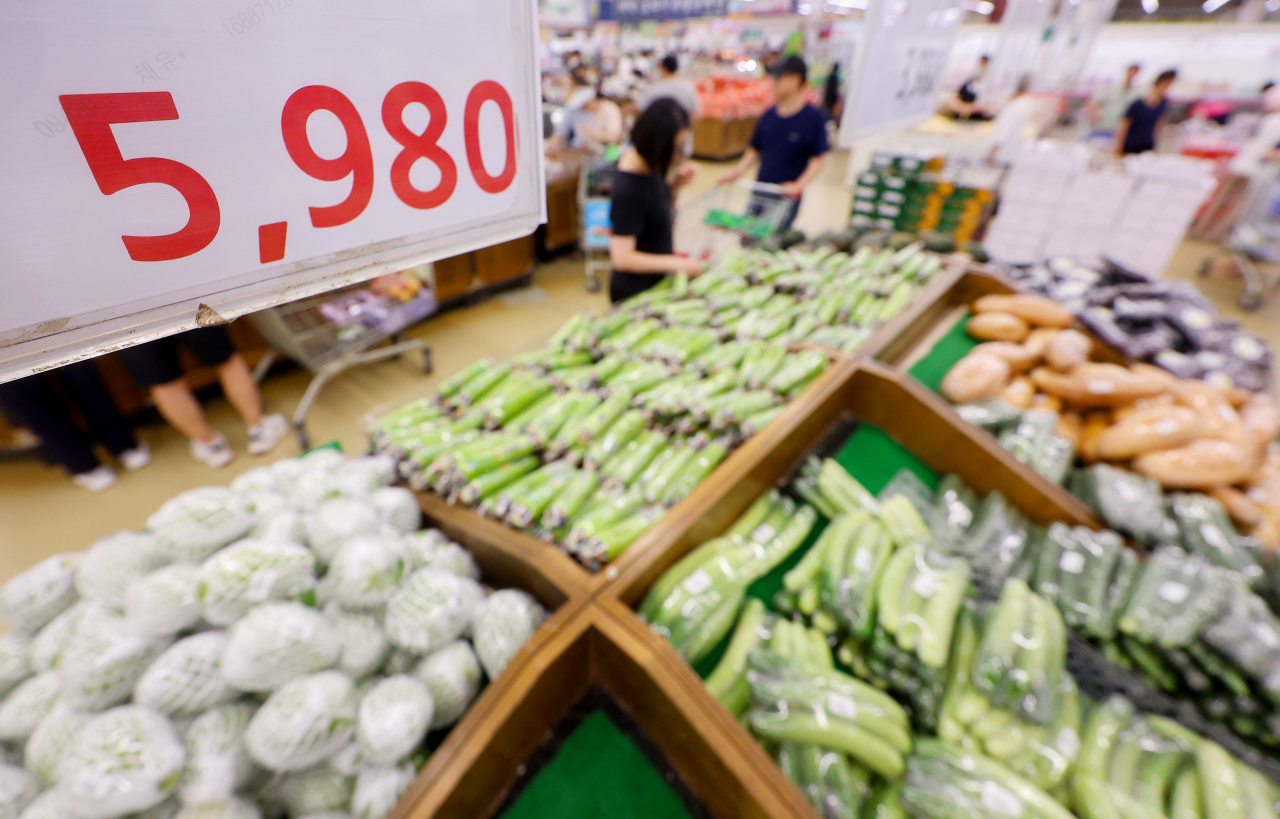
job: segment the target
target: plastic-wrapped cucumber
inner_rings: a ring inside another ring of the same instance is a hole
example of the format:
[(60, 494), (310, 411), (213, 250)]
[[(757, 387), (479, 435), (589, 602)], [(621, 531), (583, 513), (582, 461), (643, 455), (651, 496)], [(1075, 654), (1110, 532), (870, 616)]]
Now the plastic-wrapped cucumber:
[(459, 502), (467, 506), (473, 506), (486, 498), (493, 496), (538, 468), (540, 463), (537, 458), (530, 455), (510, 462), (498, 467), (466, 484), (460, 491), (458, 497)]
[(1169, 498), (1169, 507), (1181, 532), (1183, 544), (1190, 552), (1202, 555), (1212, 563), (1239, 573), (1250, 586), (1257, 585), (1263, 578), (1263, 571), (1255, 557), (1242, 548), (1237, 534), (1220, 502), (1204, 494), (1174, 493)]
[(978, 427), (992, 431), (997, 431), (1017, 422), (1021, 415), (1021, 410), (1016, 407), (998, 399), (987, 399), (985, 400), (956, 406), (954, 409), (963, 420)]
[(659, 506), (650, 506), (641, 509), (628, 517), (595, 534), (580, 551), (580, 555), (589, 565), (596, 567), (612, 560), (663, 516), (667, 510)]
[(1175, 541), (1178, 527), (1165, 515), (1163, 495), (1157, 483), (1134, 473), (1104, 464), (1096, 464), (1074, 474), (1071, 490), (1097, 511), (1108, 527), (1129, 535), (1138, 543), (1145, 544)]
[(872, 518), (863, 511), (840, 513), (825, 530), (820, 561), (821, 587), (824, 605), (858, 640), (869, 637), (876, 624), (876, 590), (894, 547), (888, 533), (878, 519)]
[[(522, 498), (514, 499), (505, 519), (512, 525), (519, 528), (528, 528), (541, 517), (544, 511), (554, 500), (567, 483), (578, 474), (578, 470), (562, 462), (554, 462), (544, 468), (553, 473), (545, 482), (526, 493)], [(555, 468), (557, 464), (562, 464), (561, 468)]]
[(618, 387), (605, 400), (585, 417), (576, 432), (576, 442), (589, 446), (595, 439), (603, 434), (630, 406), (633, 395), (632, 391), (624, 387)]
[(1026, 520), (1016, 509), (1009, 505), (1000, 491), (993, 491), (984, 500), (970, 529), (966, 536), (963, 551), (972, 561), (976, 571), (989, 581), (998, 585), (1011, 575), (1014, 566), (1021, 560), (1028, 541), (1028, 525)]
[(728, 454), (728, 448), (723, 442), (713, 441), (698, 451), (693, 456), (670, 482), (662, 495), (661, 502), (668, 505), (677, 503), (689, 495), (714, 469)]
[(667, 436), (658, 431), (648, 430), (642, 432), (628, 443), (617, 456), (611, 460), (601, 472), (605, 477), (625, 486), (635, 482), (643, 471), (669, 443)]
[(651, 464), (652, 475), (648, 469), (633, 488), (643, 488), (643, 501), (650, 503), (657, 503), (665, 496), (670, 486), (697, 453), (693, 446), (674, 447), (668, 451), (673, 454), (664, 460), (661, 456)]
[(1032, 591), (1021, 580), (1009, 579), (1005, 583), (998, 603), (990, 615), (973, 665), (972, 682), (975, 689), (985, 694), (999, 707), (1007, 708), (1037, 724), (1047, 724), (1056, 713), (1059, 689), (1066, 653), (1066, 634), (1058, 610)]
[(442, 382), (437, 391), (438, 396), (443, 399), (451, 398), (473, 379), (479, 376), (495, 363), (492, 358), (484, 358), (470, 365)]
[(542, 518), (543, 524), (553, 529), (562, 526), (579, 512), (595, 494), (599, 484), (599, 477), (594, 473), (584, 470), (576, 473), (567, 479), (560, 491), (545, 511)]
[(620, 452), (623, 447), (641, 433), (645, 425), (644, 415), (636, 410), (630, 410), (621, 414), (608, 428), (605, 434), (590, 442), (585, 459), (585, 466), (590, 469), (598, 469), (611, 458)]
[(464, 408), (468, 407), (482, 399), (508, 377), (511, 372), (510, 364), (496, 363), (487, 366), (473, 377), (467, 380), (451, 397), (454, 404)]
[(645, 503), (644, 493), (637, 487), (633, 487), (614, 498), (603, 503), (594, 509), (585, 511), (575, 518), (567, 541), (571, 547), (585, 542), (599, 532), (603, 531), (638, 511)]

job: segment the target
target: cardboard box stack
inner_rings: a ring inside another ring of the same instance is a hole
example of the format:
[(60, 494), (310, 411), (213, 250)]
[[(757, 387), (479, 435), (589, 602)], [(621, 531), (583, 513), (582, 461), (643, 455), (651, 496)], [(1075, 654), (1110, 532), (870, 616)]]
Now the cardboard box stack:
[(873, 156), (871, 167), (857, 177), (850, 226), (903, 232), (952, 234), (958, 243), (968, 241), (981, 223), (993, 196), (991, 187), (969, 185), (946, 174), (946, 157), (933, 154), (879, 151)]

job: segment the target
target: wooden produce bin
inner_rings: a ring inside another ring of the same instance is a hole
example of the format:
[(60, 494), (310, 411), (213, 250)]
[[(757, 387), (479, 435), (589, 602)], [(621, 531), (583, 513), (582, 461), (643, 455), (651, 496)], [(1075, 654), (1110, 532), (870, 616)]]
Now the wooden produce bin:
[(544, 243), (545, 247), (549, 252), (571, 246), (578, 242), (581, 216), (578, 201), (578, 180), (574, 177), (566, 177), (556, 180), (549, 180), (546, 186), (547, 206), (547, 221), (545, 226)]
[(434, 262), (432, 277), (437, 303), (443, 306), (476, 292), (530, 275), (534, 266), (534, 241), (531, 235)]
[(754, 470), (758, 462), (771, 459), (777, 442), (784, 431), (804, 422), (817, 402), (846, 381), (855, 365), (850, 359), (840, 357), (766, 427), (735, 450), (686, 498), (666, 512), (664, 516), (601, 571), (594, 575), (559, 547), (496, 521), (486, 519), (467, 508), (450, 504), (433, 493), (418, 492), (419, 502), (427, 516), (448, 535), (474, 551), (492, 554), (498, 559), (535, 568), (551, 582), (566, 585), (580, 584), (589, 587), (593, 594), (614, 578), (629, 571), (631, 566), (650, 563), (668, 550), (672, 543), (684, 540), (688, 531), (701, 526), (705, 515), (718, 507), (724, 494), (736, 491), (740, 479)]
[(718, 161), (734, 158), (741, 155), (748, 146), (758, 118), (751, 118), (727, 120), (715, 118), (705, 117), (694, 123), (693, 144), (693, 154), (696, 158)]

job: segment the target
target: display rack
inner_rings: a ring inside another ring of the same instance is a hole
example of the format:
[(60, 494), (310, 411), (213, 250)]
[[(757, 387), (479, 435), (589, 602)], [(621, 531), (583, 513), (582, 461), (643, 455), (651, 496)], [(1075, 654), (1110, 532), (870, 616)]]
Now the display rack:
[[(683, 555), (722, 532), (766, 490), (784, 483), (803, 460), (862, 425), (874, 427), (937, 474), (954, 473), (981, 495), (998, 490), (1033, 522), (1099, 526), (1085, 505), (1014, 458), (987, 434), (965, 423), (938, 397), (903, 368), (953, 322), (957, 312), (979, 295), (1014, 291), (1014, 286), (991, 269), (954, 261), (949, 271), (922, 294), (909, 311), (884, 326), (857, 357), (842, 357), (777, 419), (727, 459), (699, 488), (601, 573), (592, 575), (554, 547), (425, 494), (418, 495), (427, 517), (470, 548), (499, 582), (518, 582), (559, 608), (497, 682), (489, 688), (434, 754), (394, 814), (400, 819), (495, 816), (525, 772), (525, 762), (588, 691), (600, 691), (640, 726), (657, 747), (681, 785), (717, 817), (817, 817), (807, 798), (786, 778), (760, 744), (707, 691), (697, 673), (668, 642), (650, 630), (634, 611), (651, 585)], [(1094, 680), (1095, 693), (1126, 692), (1133, 681)]]

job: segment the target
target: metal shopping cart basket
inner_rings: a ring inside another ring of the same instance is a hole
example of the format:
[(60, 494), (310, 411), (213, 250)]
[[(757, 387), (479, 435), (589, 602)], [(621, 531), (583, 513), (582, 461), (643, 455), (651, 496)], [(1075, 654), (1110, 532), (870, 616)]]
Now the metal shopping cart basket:
[[(1271, 173), (1252, 182), (1239, 211), (1241, 215), (1224, 246), (1234, 266), (1245, 281), (1246, 288), (1239, 300), (1240, 308), (1251, 311), (1255, 310), (1265, 302), (1265, 291), (1280, 288), (1280, 274), (1268, 279), (1257, 264), (1280, 265), (1280, 170), (1273, 169)], [(1216, 258), (1210, 255), (1201, 266), (1200, 276), (1208, 276), (1215, 266)]]
[[(429, 346), (419, 339), (400, 339), (399, 333), (411, 324), (435, 312), (436, 304), (432, 290), (424, 285), (413, 297), (403, 301), (374, 293), (366, 282), (252, 314), (249, 318), (257, 330), (275, 348), (259, 364), (255, 375), (262, 378), (278, 353), (288, 356), (312, 372), (313, 377), (292, 418), (300, 446), (305, 450), (311, 446), (304, 419), (319, 392), (328, 381), (349, 368), (398, 356), (412, 350), (422, 350), (424, 372), (430, 374), (433, 365)], [(374, 347), (389, 339), (392, 344)]]
[(733, 184), (719, 185), (681, 205), (677, 210), (674, 227), (674, 244), (677, 251), (693, 258), (710, 262), (751, 240), (760, 241), (774, 235), (787, 220), (797, 202), (784, 195), (779, 185), (740, 180)]

